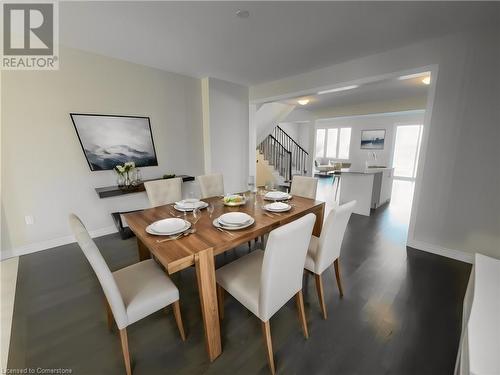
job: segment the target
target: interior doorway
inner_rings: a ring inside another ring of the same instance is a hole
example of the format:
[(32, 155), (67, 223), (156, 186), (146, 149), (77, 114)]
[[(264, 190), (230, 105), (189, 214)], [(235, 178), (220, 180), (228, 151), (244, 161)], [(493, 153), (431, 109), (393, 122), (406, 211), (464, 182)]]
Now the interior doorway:
[(396, 127), (396, 133), (393, 159), (394, 177), (397, 179), (401, 179), (414, 181), (417, 174), (418, 162), (422, 137), (423, 125), (401, 125)]

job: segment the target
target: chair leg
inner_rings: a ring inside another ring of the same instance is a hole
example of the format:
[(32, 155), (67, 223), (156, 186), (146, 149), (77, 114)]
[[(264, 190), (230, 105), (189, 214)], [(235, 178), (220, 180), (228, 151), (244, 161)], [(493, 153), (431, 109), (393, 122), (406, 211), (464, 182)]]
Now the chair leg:
[(339, 259), (336, 259), (334, 262), (334, 266), (336, 279), (339, 291), (340, 297), (343, 297), (343, 290), (341, 280), (339, 265)]
[(296, 301), (298, 312), (299, 321), (300, 321), (303, 331), (304, 336), (307, 340), (309, 337), (307, 325), (305, 314), (305, 313), (302, 290), (300, 290), (296, 295)]
[(251, 241), (248, 241), (248, 252), (251, 252)]
[(173, 303), (173, 310), (175, 318), (178, 328), (182, 341), (186, 340), (182, 319), (179, 300), (178, 300)]
[(224, 290), (218, 283), (217, 286), (217, 292), (218, 304), (219, 316), (220, 320), (223, 320), (224, 318)]
[(127, 375), (131, 375), (131, 370), (129, 353), (128, 342), (127, 333), (126, 328), (124, 328), (119, 330), (121, 342), (123, 355), (125, 364), (126, 372)]
[(270, 370), (273, 375), (275, 374), (275, 368), (273, 354), (272, 341), (269, 321), (265, 322), (261, 322), (262, 326), (263, 337), (265, 342), (267, 358), (268, 359), (268, 363)]
[(114, 318), (111, 309), (107, 300), (105, 298), (105, 302), (107, 317), (107, 322), (108, 328), (111, 332), (113, 328)]
[(327, 312), (324, 299), (324, 292), (322, 280), (322, 276), (319, 274), (315, 274), (316, 288), (319, 301), (323, 316), (323, 317), (326, 321), (327, 317)]

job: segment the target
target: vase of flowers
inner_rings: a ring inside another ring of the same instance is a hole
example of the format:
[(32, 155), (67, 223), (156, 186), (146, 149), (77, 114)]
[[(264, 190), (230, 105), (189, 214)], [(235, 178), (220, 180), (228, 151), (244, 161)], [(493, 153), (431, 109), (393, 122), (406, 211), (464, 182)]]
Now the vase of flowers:
[(118, 180), (117, 178), (118, 186), (128, 188), (132, 185), (131, 176), (132, 171), (135, 169), (135, 163), (133, 162), (127, 162), (123, 164), (125, 165), (117, 165), (113, 168), (118, 175)]
[(123, 174), (119, 173), (117, 173), (117, 186), (119, 187), (123, 187), (125, 184), (125, 179)]

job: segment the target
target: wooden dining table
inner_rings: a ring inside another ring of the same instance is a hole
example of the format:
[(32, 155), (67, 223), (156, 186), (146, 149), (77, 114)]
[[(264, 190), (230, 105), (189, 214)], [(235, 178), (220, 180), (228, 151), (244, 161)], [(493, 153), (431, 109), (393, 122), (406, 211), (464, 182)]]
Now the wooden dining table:
[[(208, 198), (202, 200), (214, 206), (214, 212), (210, 215), (207, 209), (201, 210), (201, 216), (195, 225), (196, 232), (175, 240), (163, 242), (157, 241), (166, 237), (153, 235), (146, 233), (146, 227), (158, 220), (178, 216), (183, 217), (182, 213), (175, 210), (171, 204), (129, 213), (124, 216), (130, 228), (137, 237), (139, 260), (149, 259), (152, 253), (170, 275), (194, 265), (196, 269), (196, 273), (202, 316), (204, 327), (206, 348), (210, 361), (215, 360), (222, 352), (221, 338), (216, 291), (215, 262), (214, 257), (247, 242), (264, 235), (276, 228), (292, 221), (309, 213), (315, 213), (316, 219), (313, 234), (319, 236), (321, 232), (324, 214), (325, 202), (295, 196), (288, 202), (293, 206), (288, 212), (278, 213), (270, 213), (263, 209), (263, 205), (271, 202), (264, 201), (262, 195), (254, 193), (247, 193), (247, 204), (235, 207), (225, 206), (221, 197)], [(230, 231), (220, 231), (213, 224), (213, 220), (217, 218), (224, 213), (237, 211), (244, 212), (255, 218), (255, 223), (248, 228)], [(186, 219), (192, 222), (193, 217), (192, 213), (186, 213)]]

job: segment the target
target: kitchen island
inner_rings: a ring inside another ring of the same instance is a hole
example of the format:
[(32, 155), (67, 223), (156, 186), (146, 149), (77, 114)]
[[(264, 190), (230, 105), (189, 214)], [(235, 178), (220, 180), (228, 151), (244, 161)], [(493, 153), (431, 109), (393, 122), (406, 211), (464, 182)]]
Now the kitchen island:
[(376, 209), (382, 205), (390, 201), (392, 191), (393, 173), (395, 168), (379, 167), (369, 167), (365, 169), (359, 169), (347, 168), (341, 170), (340, 196), (339, 201), (341, 205), (353, 200), (358, 201), (353, 212), (362, 215), (369, 216), (371, 209)]

